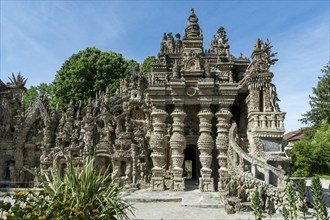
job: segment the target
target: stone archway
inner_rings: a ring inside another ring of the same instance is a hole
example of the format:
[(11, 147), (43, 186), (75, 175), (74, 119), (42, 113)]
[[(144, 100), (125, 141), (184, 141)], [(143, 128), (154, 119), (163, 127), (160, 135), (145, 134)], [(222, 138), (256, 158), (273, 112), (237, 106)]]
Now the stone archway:
[[(16, 150), (15, 153), (15, 167), (13, 176), (14, 176), (12, 180), (19, 182), (23, 182), (25, 179), (25, 174), (23, 170), (24, 162), (24, 153), (27, 135), (29, 134), (31, 128), (37, 121), (40, 118), (44, 127), (47, 127), (49, 124), (50, 118), (46, 108), (43, 102), (39, 97), (34, 103), (30, 109), (22, 120), (22, 122), (19, 126), (15, 132), (16, 132), (16, 138), (14, 144)], [(39, 163), (40, 165), (40, 160)]]

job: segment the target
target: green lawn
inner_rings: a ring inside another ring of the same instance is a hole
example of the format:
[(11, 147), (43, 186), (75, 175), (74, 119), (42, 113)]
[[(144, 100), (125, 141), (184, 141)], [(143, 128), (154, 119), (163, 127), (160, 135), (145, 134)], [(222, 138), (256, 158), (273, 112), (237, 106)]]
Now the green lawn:
[(330, 174), (323, 174), (321, 175), (315, 175), (318, 176), (321, 178), (319, 179), (325, 179), (330, 180)]

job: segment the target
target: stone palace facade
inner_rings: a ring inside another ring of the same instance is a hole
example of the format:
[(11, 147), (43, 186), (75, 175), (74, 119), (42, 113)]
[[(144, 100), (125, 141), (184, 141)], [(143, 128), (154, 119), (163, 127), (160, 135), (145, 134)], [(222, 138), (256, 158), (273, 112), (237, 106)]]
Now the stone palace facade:
[(251, 193), (257, 186), (263, 200), (264, 208), (275, 211), (283, 204), (283, 190), (288, 180), (288, 158), (285, 157), (281, 144), (284, 128), (283, 124), (285, 113), (279, 110), (276, 88), (272, 81), (273, 74), (269, 68), (274, 62), (269, 41), (256, 40), (250, 59), (231, 55), (230, 48), (225, 29), (220, 27), (214, 36), (208, 49), (204, 50), (202, 30), (199, 26), (197, 17), (192, 9), (182, 39), (180, 34), (164, 33), (161, 43), (157, 62), (152, 65), (152, 71), (149, 76), (141, 75), (137, 67), (129, 78), (123, 79), (117, 92), (113, 95), (107, 91), (101, 92), (86, 105), (71, 103), (64, 114), (49, 111), (47, 99), (41, 97), (23, 114), (24, 110), (21, 103), (25, 80), (19, 75), (14, 82), (0, 85), (0, 159), (0, 182), (2, 186), (21, 185), (32, 186), (34, 179), (23, 167), (28, 167), (46, 175), (53, 168), (62, 173), (71, 159), (78, 167), (87, 156), (95, 157), (96, 167), (110, 167), (111, 179), (128, 188), (150, 188), (156, 191), (171, 190), (182, 191), (195, 186), (206, 192), (219, 191), (228, 211), (232, 212), (247, 209), (244, 205), (250, 198)]

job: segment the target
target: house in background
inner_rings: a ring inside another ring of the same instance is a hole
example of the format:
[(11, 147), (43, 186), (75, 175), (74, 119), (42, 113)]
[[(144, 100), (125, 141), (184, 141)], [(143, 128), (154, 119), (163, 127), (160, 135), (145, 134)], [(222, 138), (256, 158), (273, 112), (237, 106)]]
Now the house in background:
[(284, 134), (283, 139), (283, 141), (287, 143), (284, 148), (285, 153), (287, 154), (287, 152), (293, 148), (294, 142), (299, 141), (303, 139), (306, 139), (306, 137), (302, 132), (302, 130), (298, 129), (300, 130), (297, 130)]

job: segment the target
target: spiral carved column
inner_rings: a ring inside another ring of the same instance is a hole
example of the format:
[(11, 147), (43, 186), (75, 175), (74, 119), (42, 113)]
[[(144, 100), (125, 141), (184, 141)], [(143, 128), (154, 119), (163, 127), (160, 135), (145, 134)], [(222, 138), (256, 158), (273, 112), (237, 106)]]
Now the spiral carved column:
[(199, 188), (201, 191), (208, 192), (214, 191), (214, 185), (213, 178), (211, 178), (212, 169), (209, 167), (211, 167), (212, 159), (212, 151), (214, 146), (214, 142), (213, 139), (211, 135), (211, 120), (213, 116), (213, 114), (210, 110), (209, 105), (203, 105), (200, 107), (202, 107), (200, 111), (197, 116), (199, 117), (200, 121), (199, 128), (200, 126), (200, 135), (197, 143), (200, 154), (199, 158), (202, 166), (201, 171), (201, 178), (199, 178)]
[(153, 131), (150, 138), (150, 147), (152, 151), (151, 156), (153, 163), (151, 183), (152, 187), (152, 190), (157, 191), (161, 191), (165, 190), (164, 177), (164, 173), (166, 158), (165, 152), (167, 144), (166, 129), (165, 120), (168, 115), (167, 112), (160, 108), (153, 107), (151, 115), (153, 119)]
[(219, 174), (219, 182), (218, 189), (220, 190), (224, 190), (226, 185), (229, 181), (230, 177), (229, 178), (228, 167), (228, 158), (227, 154), (229, 141), (228, 137), (229, 133), (230, 126), (229, 122), (232, 115), (228, 108), (222, 107), (220, 107), (220, 110), (216, 113), (217, 121), (218, 121), (217, 126), (217, 130), (216, 147), (219, 152), (219, 154), (217, 158), (220, 169), (218, 170)]
[(182, 165), (183, 167), (184, 156), (183, 152), (186, 146), (186, 139), (184, 135), (184, 120), (186, 116), (186, 113), (182, 110), (182, 106), (176, 106), (174, 110), (171, 115), (173, 118), (173, 131), (172, 135), (170, 139), (170, 144), (172, 153), (171, 158), (172, 156), (172, 170), (173, 174), (172, 179), (172, 190), (181, 191), (183, 191), (185, 188), (183, 176), (183, 170)]

